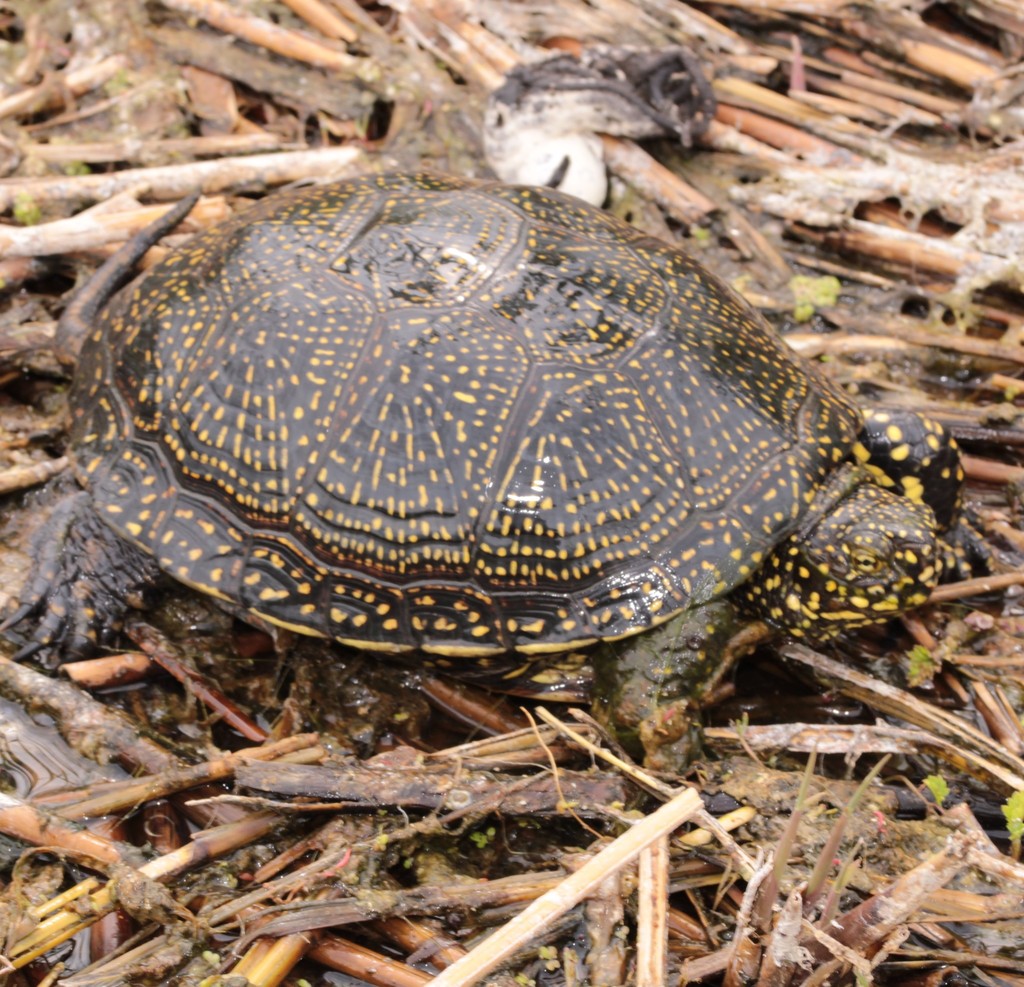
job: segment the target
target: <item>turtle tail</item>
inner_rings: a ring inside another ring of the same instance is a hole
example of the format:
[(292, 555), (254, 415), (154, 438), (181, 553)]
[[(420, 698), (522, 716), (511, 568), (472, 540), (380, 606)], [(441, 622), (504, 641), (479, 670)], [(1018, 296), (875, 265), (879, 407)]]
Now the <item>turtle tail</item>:
[(135, 267), (146, 251), (182, 221), (194, 207), (201, 193), (197, 190), (181, 200), (131, 238), (100, 266), (84, 288), (77, 293), (60, 318), (56, 333), (56, 352), (61, 362), (71, 366), (75, 363), (83, 341), (100, 310), (119, 289), (132, 277)]

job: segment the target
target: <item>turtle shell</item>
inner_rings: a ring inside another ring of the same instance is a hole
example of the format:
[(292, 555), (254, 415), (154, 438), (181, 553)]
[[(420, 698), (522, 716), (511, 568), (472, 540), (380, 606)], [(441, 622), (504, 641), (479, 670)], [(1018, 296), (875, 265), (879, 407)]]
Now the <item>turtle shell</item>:
[(84, 346), (74, 392), (73, 459), (100, 517), (176, 579), (277, 625), (389, 653), (416, 649), (448, 656), (551, 652), (640, 632), (691, 606), (719, 597), (750, 576), (767, 552), (795, 527), (822, 481), (848, 453), (861, 423), (856, 409), (787, 348), (756, 313), (685, 253), (567, 196), (545, 190), (422, 175), (374, 176), (276, 194), (192, 240), (123, 290), (102, 310)]

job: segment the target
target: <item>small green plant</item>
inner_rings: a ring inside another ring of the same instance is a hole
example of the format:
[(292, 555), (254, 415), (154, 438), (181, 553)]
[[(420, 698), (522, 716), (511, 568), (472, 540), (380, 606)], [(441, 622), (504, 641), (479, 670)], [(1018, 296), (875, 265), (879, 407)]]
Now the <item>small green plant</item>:
[(818, 856), (812, 871), (806, 882), (805, 901), (812, 904), (826, 890), (826, 880), (838, 857), (839, 847), (849, 822), (868, 789), (883, 770), (890, 759), (890, 755), (885, 755), (869, 770), (854, 793), (842, 808)]
[(105, 94), (109, 97), (114, 97), (132, 89), (134, 85), (132, 74), (126, 69), (120, 69), (105, 83), (103, 87)]
[(477, 830), (469, 834), (469, 838), (478, 849), (483, 849), (493, 841), (496, 835), (496, 828), (492, 826), (484, 830)]
[(907, 677), (909, 686), (915, 688), (925, 685), (932, 681), (940, 666), (931, 651), (923, 645), (918, 644), (905, 654), (909, 662)]
[(1024, 835), (1024, 790), (1018, 790), (1009, 797), (1002, 807), (1011, 841), (1011, 853), (1014, 858), (1020, 860), (1022, 839)]
[(750, 725), (748, 711), (744, 711), (739, 719), (732, 720), (730, 724), (735, 731), (738, 737), (742, 738)]
[(942, 807), (946, 799), (950, 795), (950, 790), (948, 785), (944, 778), (938, 775), (930, 775), (924, 778), (923, 783), (931, 793), (937, 806)]
[(28, 192), (19, 192), (15, 195), (13, 207), (13, 216), (17, 222), (25, 226), (32, 226), (38, 224), (42, 218), (42, 213), (38, 204)]
[(70, 161), (64, 167), (64, 173), (69, 176), (82, 176), (91, 174), (91, 170), (88, 164), (82, 161)]
[(819, 308), (835, 306), (841, 290), (841, 281), (833, 275), (818, 277), (799, 275), (790, 279), (789, 286), (794, 299), (793, 318), (799, 322), (808, 321)]

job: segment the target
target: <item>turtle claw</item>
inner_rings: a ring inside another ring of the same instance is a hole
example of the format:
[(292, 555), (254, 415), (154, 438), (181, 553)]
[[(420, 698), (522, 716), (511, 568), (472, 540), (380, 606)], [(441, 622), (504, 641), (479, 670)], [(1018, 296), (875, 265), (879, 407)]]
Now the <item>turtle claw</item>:
[(30, 604), (22, 603), (0, 623), (0, 633), (4, 633), (32, 615), (35, 611), (36, 607)]
[[(46, 648), (46, 644), (38, 641), (30, 641), (15, 652), (11, 657), (11, 661), (18, 662), (28, 660)], [(4, 625), (1, 629), (7, 629)]]

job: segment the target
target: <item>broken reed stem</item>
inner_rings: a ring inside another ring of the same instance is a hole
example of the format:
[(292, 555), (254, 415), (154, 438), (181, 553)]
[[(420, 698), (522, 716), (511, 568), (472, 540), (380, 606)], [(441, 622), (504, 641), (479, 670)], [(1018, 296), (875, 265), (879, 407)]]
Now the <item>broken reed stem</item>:
[(245, 977), (247, 985), (254, 987), (275, 987), (285, 979), (295, 966), (315, 944), (320, 934), (316, 932), (291, 935), (272, 940), (265, 944), (264, 940), (258, 940), (231, 972), (231, 976)]
[(296, 14), (325, 36), (349, 43), (353, 43), (358, 40), (358, 35), (345, 20), (319, 0), (284, 0), (285, 4)]
[(667, 983), (668, 935), (667, 916), (668, 904), (669, 848), (667, 836), (661, 836), (640, 853), (638, 867), (638, 899), (636, 953), (637, 959), (636, 987), (662, 987)]
[(1024, 761), (1007, 751), (990, 737), (965, 720), (941, 708), (922, 701), (908, 693), (802, 645), (792, 644), (782, 649), (781, 654), (788, 659), (809, 667), (845, 694), (864, 702), (869, 706), (941, 736), (953, 738), (966, 749), (961, 753), (961, 765), (978, 752), (985, 760), (985, 768), (995, 783), (1011, 792), (1024, 788)]
[(1024, 572), (1011, 572), (997, 575), (979, 577), (961, 581), (937, 587), (931, 592), (928, 602), (932, 604), (957, 600), (971, 596), (988, 593), (1018, 585), (1024, 585)]
[(1019, 466), (961, 453), (961, 461), (966, 474), (971, 479), (986, 483), (999, 484), (1019, 483), (1024, 482), (1024, 466)]
[(49, 816), (37, 807), (0, 792), (0, 832), (6, 836), (39, 847), (58, 848), (66, 853), (93, 860), (105, 865), (113, 864), (121, 860), (121, 852), (116, 842), (99, 834), (87, 831), (67, 822)]
[(82, 819), (109, 814), (180, 791), (233, 776), (238, 767), (252, 761), (274, 761), (286, 755), (301, 751), (308, 760), (321, 760), (324, 753), (317, 734), (300, 734), (261, 747), (249, 748), (194, 765), (165, 771), (146, 777), (92, 787), (85, 798), (73, 804), (61, 806), (57, 811), (65, 819)]
[(370, 983), (385, 983), (392, 987), (421, 987), (431, 982), (432, 976), (408, 965), (338, 936), (326, 935), (309, 950), (309, 958), (358, 980)]
[(107, 57), (99, 62), (80, 69), (48, 77), (44, 82), (0, 99), (0, 118), (21, 114), (39, 113), (50, 107), (61, 105), (67, 95), (80, 96), (91, 90), (103, 85), (116, 75), (129, 67), (130, 61), (123, 53)]
[(84, 691), (111, 686), (126, 685), (146, 678), (154, 667), (154, 663), (145, 655), (135, 652), (124, 652), (71, 663), (64, 665), (61, 672)]
[(24, 195), (40, 206), (79, 201), (102, 201), (124, 191), (146, 189), (150, 197), (163, 200), (180, 198), (199, 188), (206, 194), (259, 185), (270, 187), (307, 178), (339, 178), (358, 170), (365, 162), (365, 154), (357, 146), (342, 147), (241, 156), (149, 168), (132, 168), (105, 174), (0, 180), (0, 211), (10, 210), (18, 195)]
[[(0, 233), (0, 252), (8, 256), (47, 256), (63, 251), (83, 251), (126, 240), (173, 207), (160, 205), (133, 208), (115, 213), (93, 209), (83, 211), (74, 216), (33, 226), (5, 226)], [(199, 211), (206, 214), (207, 222), (226, 218), (227, 210), (222, 201), (219, 205), (207, 201)]]
[(464, 987), (476, 983), (593, 891), (609, 876), (636, 859), (640, 852), (660, 838), (665, 837), (703, 809), (703, 803), (697, 792), (687, 789), (633, 826), (555, 888), (538, 898), (521, 913), (481, 944), (434, 979), (433, 987)]
[(129, 138), (63, 144), (27, 143), (23, 145), (23, 153), (43, 162), (65, 166), (71, 163), (105, 164), (117, 162), (137, 162), (147, 157), (151, 160), (158, 156), (191, 157), (205, 157), (300, 149), (304, 146), (286, 146), (281, 138), (274, 134), (261, 132), (253, 134), (234, 134), (171, 138), (142, 142)]
[(631, 141), (603, 135), (602, 140), (605, 158), (609, 168), (624, 180), (647, 191), (658, 205), (670, 216), (684, 224), (692, 224), (706, 221), (708, 214), (718, 210), (717, 204), (657, 161), (637, 144)]
[(46, 460), (26, 466), (18, 466), (10, 468), (0, 473), (0, 494), (6, 495), (41, 484), (62, 472), (66, 469), (70, 461), (68, 457), (60, 457), (52, 460)]
[(218, 30), (242, 39), (276, 54), (295, 59), (316, 67), (351, 73), (358, 68), (362, 60), (318, 41), (300, 32), (284, 28), (270, 21), (239, 10), (219, 0), (161, 0), (166, 7), (201, 19)]

